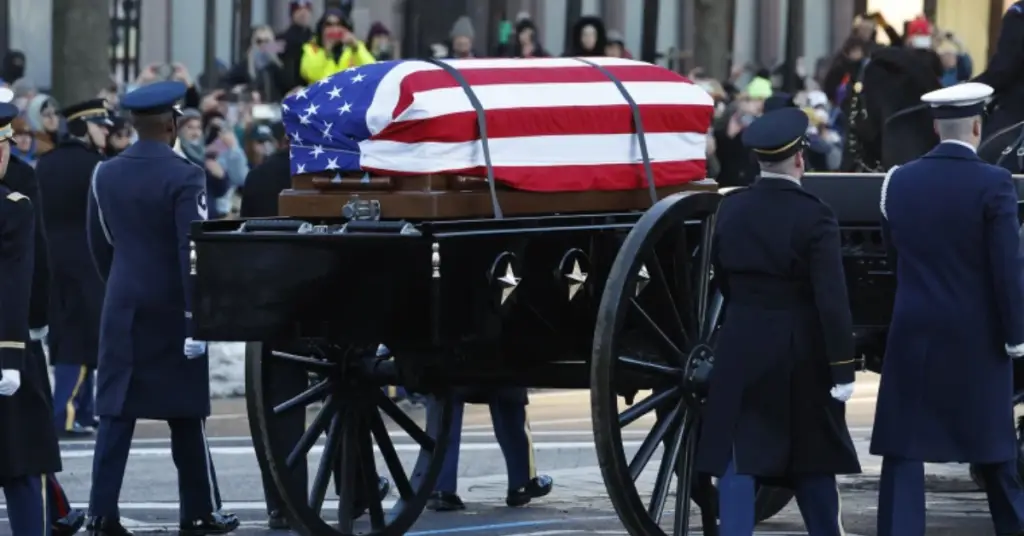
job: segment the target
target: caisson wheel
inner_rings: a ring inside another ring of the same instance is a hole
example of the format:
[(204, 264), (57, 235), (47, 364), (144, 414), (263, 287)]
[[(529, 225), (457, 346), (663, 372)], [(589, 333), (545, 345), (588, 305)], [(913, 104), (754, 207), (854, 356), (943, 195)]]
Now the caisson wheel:
[[(714, 286), (711, 262), (711, 247), (715, 214), (721, 195), (692, 192), (673, 195), (657, 203), (639, 220), (624, 241), (611, 268), (598, 312), (592, 356), (591, 387), (592, 416), (597, 454), (609, 496), (627, 531), (634, 536), (688, 535), (690, 528), (690, 499), (701, 507), (701, 519), (705, 535), (717, 535), (717, 494), (712, 479), (695, 475), (693, 469), (701, 411), (714, 358), (714, 336), (723, 314), (723, 301)], [(756, 509), (760, 521), (775, 514), (793, 498), (788, 491), (766, 487), (758, 489)], [(623, 439), (625, 428), (636, 423), (649, 428), (635, 451), (628, 456)], [(674, 488), (674, 505), (667, 505)], [(651, 463), (660, 451), (660, 462)], [(657, 469), (645, 471), (649, 464)]]
[[(279, 493), (292, 529), (305, 536), (398, 536), (407, 532), (422, 512), (438, 478), (449, 435), (452, 413), (452, 398), (435, 393), (429, 400), (424, 427), (389, 399), (367, 371), (378, 361), (374, 349), (343, 349), (328, 345), (301, 342), (268, 349), (261, 343), (247, 344), (247, 397), (257, 444), (265, 457), (266, 465)], [(401, 457), (398, 451), (419, 450), (415, 457)], [(327, 500), (328, 488), (332, 486), (337, 502)]]
[[(1021, 479), (1024, 480), (1024, 416), (1020, 416), (1017, 420), (1016, 434), (1017, 440), (1017, 472)], [(972, 480), (980, 490), (984, 491), (986, 486), (984, 482), (978, 473), (974, 463), (969, 466), (969, 473)], [(1015, 410), (1019, 410), (1024, 404), (1024, 392), (1019, 392), (1014, 395), (1013, 404)]]

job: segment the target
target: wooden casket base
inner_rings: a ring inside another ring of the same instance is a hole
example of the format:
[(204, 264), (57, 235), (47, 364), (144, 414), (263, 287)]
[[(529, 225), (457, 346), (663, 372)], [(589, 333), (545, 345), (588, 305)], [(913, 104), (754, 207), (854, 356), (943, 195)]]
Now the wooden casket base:
[[(350, 203), (375, 201), (379, 206), (380, 217), (386, 219), (431, 220), (494, 217), (490, 193), (486, 180), (475, 177), (443, 175), (428, 175), (409, 177), (344, 177), (339, 180), (317, 175), (303, 175), (292, 178), (292, 189), (286, 190), (279, 197), (279, 215), (289, 217), (341, 217)], [(647, 209), (652, 205), (648, 188), (614, 191), (557, 192), (536, 192), (517, 190), (498, 185), (497, 195), (500, 206), (505, 216), (519, 216), (564, 213), (621, 212)], [(717, 183), (711, 179), (658, 189), (658, 199), (683, 191), (717, 191)]]

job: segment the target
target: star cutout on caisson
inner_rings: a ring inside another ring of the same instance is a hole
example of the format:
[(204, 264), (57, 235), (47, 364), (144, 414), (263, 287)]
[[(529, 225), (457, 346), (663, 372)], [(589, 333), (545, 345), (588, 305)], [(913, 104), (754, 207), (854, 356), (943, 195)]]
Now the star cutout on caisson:
[(635, 296), (639, 296), (640, 294), (648, 284), (651, 278), (648, 269), (645, 265), (641, 265), (637, 273), (637, 280), (635, 292)]
[(582, 271), (580, 263), (578, 259), (573, 261), (572, 271), (564, 274), (564, 276), (568, 282), (568, 298), (571, 302), (586, 282), (588, 277), (587, 273)]
[(522, 279), (515, 275), (511, 260), (510, 260), (506, 266), (504, 274), (500, 277), (497, 280), (501, 286), (501, 296), (500, 303), (503, 305), (511, 296), (516, 289), (521, 280)]

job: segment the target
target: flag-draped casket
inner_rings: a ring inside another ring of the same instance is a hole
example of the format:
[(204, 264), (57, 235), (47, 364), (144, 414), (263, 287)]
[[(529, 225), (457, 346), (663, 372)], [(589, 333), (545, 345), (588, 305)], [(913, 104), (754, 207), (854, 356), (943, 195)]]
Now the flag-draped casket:
[[(488, 145), (496, 179), (507, 186), (534, 191), (622, 190), (646, 187), (645, 169), (632, 107), (621, 91), (626, 90), (640, 111), (642, 129), (657, 186), (670, 186), (705, 178), (706, 137), (713, 117), (713, 101), (705, 90), (672, 71), (639, 61), (614, 58), (547, 58), (543, 59), (482, 59), (449, 61), (472, 90), (485, 113)], [(447, 174), (487, 177), (476, 108), (460, 83), (440, 66), (422, 60), (399, 60), (352, 68), (320, 81), (285, 99), (283, 118), (290, 138), (292, 174), (350, 174), (354, 172), (389, 176)]]

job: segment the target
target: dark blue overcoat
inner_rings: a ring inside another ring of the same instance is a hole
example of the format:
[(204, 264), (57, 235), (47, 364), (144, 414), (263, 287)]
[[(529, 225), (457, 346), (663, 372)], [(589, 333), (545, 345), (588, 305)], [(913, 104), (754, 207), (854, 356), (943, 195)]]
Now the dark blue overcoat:
[(46, 200), (43, 206), (43, 218), (51, 267), (49, 306), (49, 355), (51, 364), (97, 366), (99, 325), (105, 286), (94, 269), (87, 239), (86, 220), (86, 209), (92, 173), (95, 167), (103, 158), (101, 154), (78, 140), (67, 139), (52, 151), (42, 156), (37, 164), (36, 171), (41, 197)]
[(154, 419), (201, 418), (210, 414), (208, 356), (188, 360), (183, 354), (184, 339), (191, 335), (191, 277), (189, 273), (189, 223), (206, 217), (205, 173), (160, 142), (140, 140), (115, 158), (100, 165), (93, 177), (89, 206), (89, 243), (98, 269), (107, 282), (100, 332), (97, 409), (98, 415)]
[(1018, 255), (1017, 193), (1008, 171), (983, 162), (968, 145), (945, 141), (920, 159), (891, 171), (883, 187), (883, 231), (897, 278), (897, 290), (883, 366), (871, 444), (871, 453), (932, 462), (1001, 462), (1016, 458), (1014, 423), (1011, 404), (1013, 369), (1005, 345), (1024, 344), (1024, 290), (1022, 286), (1022, 262)]
[(753, 186), (728, 195), (719, 207), (714, 237), (714, 272), (725, 298), (725, 315), (716, 346), (716, 359), (698, 447), (697, 470), (721, 476), (730, 460), (734, 461), (738, 473), (757, 476), (784, 486), (801, 474), (844, 474), (861, 472), (857, 455), (846, 424), (845, 405), (830, 396), (833, 385), (853, 382), (855, 371), (852, 326), (840, 248), (839, 227), (831, 209), (793, 180), (782, 178), (760, 178)]

